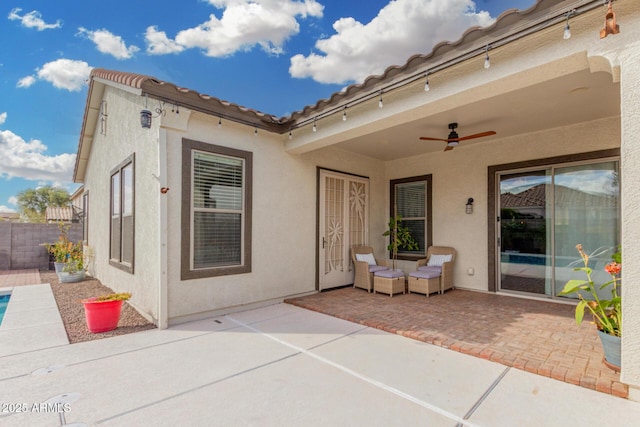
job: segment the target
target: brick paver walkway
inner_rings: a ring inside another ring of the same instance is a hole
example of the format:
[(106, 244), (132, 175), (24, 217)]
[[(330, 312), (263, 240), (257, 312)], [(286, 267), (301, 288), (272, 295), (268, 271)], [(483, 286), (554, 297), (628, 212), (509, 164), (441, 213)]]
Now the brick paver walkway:
[(392, 296), (368, 293), (364, 290), (349, 287), (328, 291), (313, 295), (287, 300), (286, 302), (322, 313), (500, 363), (512, 367), (621, 397), (628, 397), (628, 386), (620, 382), (618, 374), (608, 368), (602, 363), (603, 353), (595, 327), (586, 321), (579, 327), (575, 324), (574, 306), (563, 304), (469, 291), (455, 290), (427, 298), (423, 295), (411, 294)]
[(29, 270), (0, 270), (0, 287), (10, 287), (28, 285), (40, 284), (41, 280), (39, 272), (37, 269), (31, 269)]

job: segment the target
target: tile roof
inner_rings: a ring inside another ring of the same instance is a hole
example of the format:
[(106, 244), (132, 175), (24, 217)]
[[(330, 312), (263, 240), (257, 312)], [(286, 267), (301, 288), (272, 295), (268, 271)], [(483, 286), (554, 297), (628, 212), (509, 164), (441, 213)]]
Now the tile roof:
[(446, 67), (451, 57), (483, 49), (486, 45), (503, 39), (515, 32), (522, 32), (528, 27), (553, 18), (562, 18), (567, 10), (600, 2), (593, 0), (578, 0), (557, 2), (557, 0), (539, 0), (527, 10), (510, 9), (502, 13), (490, 27), (471, 27), (455, 42), (444, 41), (437, 44), (429, 54), (418, 54), (409, 58), (405, 64), (390, 66), (382, 74), (369, 76), (361, 83), (350, 85), (345, 89), (287, 116), (278, 117), (245, 107), (163, 81), (151, 76), (103, 69), (94, 69), (91, 74), (92, 80), (98, 78), (132, 87), (162, 101), (179, 105), (208, 114), (281, 134), (285, 133), (292, 129), (296, 122), (319, 113), (328, 108), (338, 106), (365, 94), (377, 92), (379, 87), (422, 71), (433, 70), (440, 66)]

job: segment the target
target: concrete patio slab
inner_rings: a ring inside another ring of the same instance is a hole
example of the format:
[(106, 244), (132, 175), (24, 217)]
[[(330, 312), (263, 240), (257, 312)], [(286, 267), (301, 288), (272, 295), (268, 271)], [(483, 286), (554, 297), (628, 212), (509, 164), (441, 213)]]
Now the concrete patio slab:
[(70, 344), (52, 292), (49, 284), (15, 286), (11, 291), (11, 297), (0, 328), (0, 356), (7, 356), (15, 354), (22, 354), (36, 350)]
[(164, 415), (157, 425), (163, 426), (187, 425), (192, 426), (259, 426), (264, 427), (303, 426), (410, 426), (418, 424), (428, 426), (455, 426), (456, 422), (444, 416), (354, 377), (303, 354), (299, 354), (281, 361), (211, 385), (164, 402), (131, 413), (119, 414), (114, 418), (98, 421), (107, 426), (118, 426), (147, 425), (149, 419), (155, 419), (160, 410)]
[[(533, 375), (517, 376), (526, 373), (406, 338), (287, 305), (280, 305), (181, 325), (165, 330), (154, 330), (0, 357), (0, 395), (6, 405), (0, 416), (1, 426), (53, 426), (76, 421), (88, 425), (140, 426), (211, 425), (309, 426), (398, 425), (461, 426), (526, 425), (519, 420), (538, 426), (557, 420), (567, 420), (585, 425), (606, 425), (612, 414), (628, 413), (633, 420), (640, 411), (640, 404)], [(69, 401), (60, 415), (51, 407), (40, 405), (58, 396)], [(566, 398), (568, 392), (579, 404), (555, 404)], [(583, 415), (582, 407), (601, 408)], [(621, 417), (617, 425), (626, 425), (627, 418)]]
[(336, 341), (317, 349), (317, 354), (403, 392), (435, 405), (461, 418), (471, 409), (478, 399), (507, 368), (502, 365), (443, 349), (435, 346), (393, 335), (374, 329), (368, 328), (351, 335), (345, 339)]
[[(285, 313), (280, 309), (281, 313), (277, 316), (269, 316), (274, 313), (270, 310), (260, 309), (263, 315), (267, 316), (265, 320), (260, 321), (255, 318), (256, 312), (243, 312), (226, 316), (233, 321), (251, 328), (256, 328), (262, 332), (304, 349), (309, 349), (351, 334), (357, 331), (370, 328), (323, 314), (300, 309), (296, 307), (296, 310)], [(281, 303), (274, 307), (281, 307)]]
[(511, 368), (507, 374), (472, 415), (469, 420), (477, 425), (497, 427), (503, 426), (508, 427), (516, 426), (523, 427), (573, 427), (596, 426), (640, 426), (640, 403), (634, 402), (526, 372)]

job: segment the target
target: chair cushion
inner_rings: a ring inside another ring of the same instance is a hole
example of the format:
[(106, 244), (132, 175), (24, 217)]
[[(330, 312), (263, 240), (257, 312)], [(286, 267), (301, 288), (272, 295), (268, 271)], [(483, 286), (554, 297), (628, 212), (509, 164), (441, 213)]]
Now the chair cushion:
[(434, 254), (430, 256), (430, 257), (427, 264), (429, 266), (442, 266), (444, 262), (449, 262), (453, 259), (451, 254), (447, 255)]
[(371, 252), (366, 254), (355, 254), (356, 260), (359, 261), (366, 261), (369, 265), (373, 265), (374, 266), (377, 264), (374, 256)]
[(409, 273), (409, 276), (412, 277), (424, 279), (430, 279), (439, 277), (441, 273), (438, 271), (423, 271), (419, 270), (414, 272)]
[(388, 270), (383, 270), (375, 272), (374, 276), (389, 278), (395, 278), (399, 277), (404, 276), (404, 272), (403, 271), (395, 270), (390, 270), (386, 269)]
[(441, 273), (442, 269), (442, 267), (440, 266), (420, 266), (422, 267), (418, 267), (418, 271), (427, 271), (436, 272), (439, 274)]
[(369, 266), (369, 271), (370, 273), (374, 273), (378, 271), (383, 271), (388, 269), (388, 268), (384, 266), (372, 265)]

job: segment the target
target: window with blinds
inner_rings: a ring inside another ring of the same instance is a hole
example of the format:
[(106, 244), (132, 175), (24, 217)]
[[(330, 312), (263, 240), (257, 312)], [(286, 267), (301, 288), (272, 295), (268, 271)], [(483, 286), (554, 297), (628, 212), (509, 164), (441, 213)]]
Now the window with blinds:
[(110, 236), (110, 264), (128, 272), (133, 273), (134, 256), (134, 155), (132, 155), (111, 171), (111, 200), (110, 207), (111, 213)]
[(240, 265), (242, 264), (243, 173), (244, 167), (244, 160), (219, 155), (193, 151), (193, 184), (192, 188), (193, 212), (193, 269)]
[[(183, 193), (183, 234), (183, 246), (181, 275), (183, 279), (188, 279), (230, 274), (237, 274), (250, 271), (250, 251), (251, 181), (252, 153), (184, 139), (183, 144), (183, 179), (187, 178), (189, 184)], [(184, 218), (189, 218), (189, 222), (185, 223)]]
[(426, 255), (426, 249), (431, 243), (431, 175), (408, 178), (391, 181), (390, 189), (391, 199), (393, 203), (391, 207), (391, 216), (398, 215), (402, 217), (402, 225), (408, 227), (414, 239), (418, 242), (419, 248), (413, 251), (400, 247), (398, 251), (399, 259), (410, 259)]

